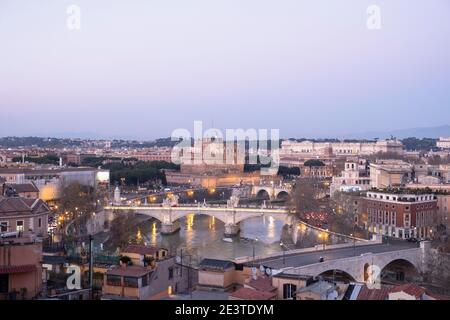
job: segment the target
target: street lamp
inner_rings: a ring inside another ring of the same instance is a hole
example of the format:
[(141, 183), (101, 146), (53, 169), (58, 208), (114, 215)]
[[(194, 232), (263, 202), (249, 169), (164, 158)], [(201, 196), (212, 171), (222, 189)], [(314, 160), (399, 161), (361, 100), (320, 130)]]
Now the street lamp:
[(350, 235), (353, 239), (353, 247), (354, 255), (356, 255), (356, 240), (355, 235), (356, 234), (352, 233)]
[(258, 238), (255, 238), (253, 241), (253, 246), (252, 244), (253, 252), (253, 264), (255, 260), (255, 244), (258, 240)]
[(325, 233), (319, 233), (319, 239), (323, 240), (322, 241), (323, 250), (325, 250), (325, 240), (326, 238)]
[(283, 251), (283, 265), (285, 265), (285, 250), (284, 243), (282, 242), (280, 242), (280, 245)]

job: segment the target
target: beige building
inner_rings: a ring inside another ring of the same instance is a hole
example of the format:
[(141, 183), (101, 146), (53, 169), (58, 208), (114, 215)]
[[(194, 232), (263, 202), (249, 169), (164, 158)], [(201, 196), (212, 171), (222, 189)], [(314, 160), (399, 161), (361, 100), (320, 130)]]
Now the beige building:
[(236, 286), (235, 264), (231, 261), (212, 259), (205, 259), (200, 262), (198, 269), (198, 283), (197, 288), (204, 290), (221, 291), (226, 291), (232, 289), (235, 284)]
[(115, 266), (108, 270), (104, 276), (104, 280), (102, 288), (102, 293), (105, 299), (117, 298), (134, 299), (139, 300), (148, 299), (151, 294), (151, 289), (149, 285), (153, 270), (154, 269), (140, 266), (132, 266), (121, 265), (119, 266)]
[(413, 165), (412, 165), (401, 160), (380, 160), (376, 162), (369, 165), (370, 175), (370, 186), (374, 188), (383, 188), (403, 186), (405, 184), (411, 181), (413, 177)]
[(2, 190), (1, 194), (5, 196), (9, 193), (10, 194), (24, 198), (31, 199), (39, 199), (40, 194), (39, 190), (34, 183), (30, 182), (29, 183), (17, 184), (5, 184), (2, 186)]
[(82, 185), (94, 188), (106, 187), (109, 186), (109, 170), (104, 170), (93, 168), (72, 168), (50, 167), (46, 166), (41, 168), (0, 168), (0, 177), (4, 178), (8, 184), (22, 184), (32, 182), (39, 190), (40, 198), (46, 201), (54, 200), (59, 198), (64, 187), (76, 182)]
[(34, 237), (30, 235), (31, 236), (0, 238), (0, 300), (31, 299), (37, 296), (42, 291), (43, 273), (41, 264), (42, 256), (42, 242), (37, 242)]
[(332, 196), (335, 192), (340, 191), (346, 192), (351, 191), (364, 191), (370, 189), (370, 177), (368, 171), (366, 167), (366, 161), (362, 159), (348, 159), (344, 165), (344, 170), (342, 171), (340, 176), (335, 176), (332, 178), (332, 182), (330, 186), (330, 193)]
[(437, 195), (436, 193), (437, 203), (437, 213), (438, 223), (443, 223), (441, 224), (448, 225), (450, 222), (450, 195), (448, 192), (447, 194), (443, 193), (438, 193)]
[(304, 288), (308, 286), (314, 282), (313, 277), (305, 275), (300, 275), (284, 273), (280, 273), (272, 277), (272, 284), (277, 290), (277, 300), (295, 300), (296, 298), (297, 290)]
[(437, 147), (441, 149), (450, 149), (450, 137), (440, 137), (436, 144)]
[(50, 209), (44, 201), (37, 199), (29, 199), (17, 197), (6, 197), (0, 196), (0, 233), (17, 233), (25, 235), (29, 235), (32, 234), (41, 237), (47, 237), (48, 220), (48, 216)]
[(346, 142), (342, 141), (338, 142), (323, 142), (303, 141), (299, 142), (290, 140), (286, 140), (282, 141), (280, 153), (280, 157), (287, 157), (291, 156), (308, 158), (334, 156), (347, 156), (370, 155), (378, 153), (397, 153), (399, 154), (403, 153), (403, 146), (401, 142), (395, 139), (393, 140), (385, 140), (366, 142)]
[(133, 265), (143, 266), (152, 265), (152, 261), (156, 262), (164, 259), (168, 258), (168, 249), (147, 246), (139, 245), (129, 245), (128, 247), (121, 251), (121, 255), (129, 257), (131, 260)]
[(296, 294), (296, 300), (341, 300), (344, 293), (348, 286), (343, 283), (338, 284), (323, 280), (319, 280), (305, 287), (298, 290)]

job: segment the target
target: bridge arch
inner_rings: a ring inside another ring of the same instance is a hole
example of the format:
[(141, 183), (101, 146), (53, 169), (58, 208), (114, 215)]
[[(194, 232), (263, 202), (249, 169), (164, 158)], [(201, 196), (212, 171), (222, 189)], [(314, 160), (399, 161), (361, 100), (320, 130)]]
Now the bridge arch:
[(337, 281), (351, 282), (355, 282), (356, 281), (355, 277), (346, 271), (339, 269), (330, 269), (320, 273), (318, 276), (321, 277), (329, 279), (334, 279)]
[(164, 215), (159, 211), (138, 211), (137, 209), (136, 213), (144, 215), (149, 216), (161, 222), (164, 222)]
[(286, 191), (282, 190), (277, 193), (276, 198), (278, 200), (285, 200), (289, 197), (289, 193)]
[(185, 212), (181, 212), (172, 214), (172, 221), (174, 222), (182, 218), (192, 214), (195, 216), (202, 215), (213, 217), (218, 220), (225, 224), (226, 222), (226, 220), (223, 214), (223, 213), (218, 212), (202, 211), (193, 211), (191, 212), (187, 211)]
[(256, 197), (263, 200), (270, 200), (271, 196), (270, 198), (270, 193), (265, 189), (261, 189), (256, 193)]
[(380, 272), (381, 280), (386, 279), (397, 281), (411, 281), (415, 278), (419, 276), (419, 269), (415, 263), (409, 260), (404, 258), (396, 259), (391, 261), (381, 268)]

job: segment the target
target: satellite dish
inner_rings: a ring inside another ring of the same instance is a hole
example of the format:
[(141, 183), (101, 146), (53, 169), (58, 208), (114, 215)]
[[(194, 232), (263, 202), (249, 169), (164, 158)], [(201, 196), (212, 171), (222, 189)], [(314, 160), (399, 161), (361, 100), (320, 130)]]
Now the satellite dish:
[(267, 276), (271, 276), (272, 272), (273, 271), (269, 268), (267, 268), (266, 267), (265, 272)]
[(175, 261), (176, 259), (176, 262), (180, 264), (181, 262), (181, 257), (180, 256), (176, 256)]
[(252, 270), (252, 277), (255, 281), (257, 279), (256, 272), (257, 272), (257, 268), (256, 267), (252, 267), (251, 272)]

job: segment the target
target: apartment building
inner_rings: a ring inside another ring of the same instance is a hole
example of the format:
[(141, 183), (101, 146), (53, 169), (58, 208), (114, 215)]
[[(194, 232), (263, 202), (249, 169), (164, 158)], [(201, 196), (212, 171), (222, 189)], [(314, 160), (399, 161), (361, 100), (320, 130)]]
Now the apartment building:
[(372, 191), (367, 192), (364, 202), (364, 209), (368, 218), (368, 228), (370, 232), (376, 233), (393, 237), (405, 239), (413, 237), (422, 238), (433, 238), (433, 230), (436, 225), (437, 206), (438, 202), (434, 194), (426, 193), (397, 190), (392, 192)]

